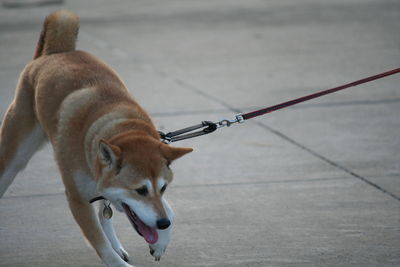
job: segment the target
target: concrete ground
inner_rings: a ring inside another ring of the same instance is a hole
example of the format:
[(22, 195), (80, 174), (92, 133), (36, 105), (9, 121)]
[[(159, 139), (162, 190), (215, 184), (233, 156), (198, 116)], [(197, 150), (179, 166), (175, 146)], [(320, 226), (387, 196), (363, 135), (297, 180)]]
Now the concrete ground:
[[(166, 194), (177, 215), (174, 237), (161, 263), (154, 262), (143, 239), (136, 234), (123, 214), (116, 214), (114, 221), (121, 240), (136, 266), (400, 266), (400, 75), (395, 75), (261, 117), (207, 136), (175, 144), (193, 147), (196, 152), (174, 163), (175, 179)], [(126, 82), (132, 93), (153, 117), (159, 129), (166, 131), (179, 129), (202, 121), (230, 118), (238, 111), (250, 111), (398, 67), (400, 62), (400, 2), (396, 0), (345, 0), (323, 1), (316, 0), (180, 1), (105, 1), (65, 1), (61, 4), (35, 6), (39, 1), (3, 1), (0, 14), (0, 116), (4, 114), (14, 95), (14, 89), (19, 73), (32, 57), (43, 19), (49, 12), (61, 8), (69, 9), (81, 15), (81, 29), (78, 48), (90, 51), (112, 65)], [(34, 156), (28, 166), (17, 178), (0, 201), (0, 266), (102, 266), (94, 251), (85, 242), (67, 206), (62, 184), (49, 145)]]

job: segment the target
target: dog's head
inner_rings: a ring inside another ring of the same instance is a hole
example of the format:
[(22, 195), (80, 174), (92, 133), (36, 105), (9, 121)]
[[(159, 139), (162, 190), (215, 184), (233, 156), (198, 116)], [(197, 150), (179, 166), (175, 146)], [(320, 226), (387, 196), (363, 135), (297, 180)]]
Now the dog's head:
[(117, 209), (126, 213), (130, 221), (140, 235), (150, 244), (156, 243), (158, 239), (157, 229), (167, 229), (171, 224), (173, 220), (173, 214), (172, 210), (167, 202), (163, 197), (164, 192), (173, 178), (173, 174), (170, 168), (171, 162), (180, 157), (192, 151), (192, 148), (178, 148), (167, 145), (149, 136), (133, 135), (126, 135), (99, 142), (99, 151), (96, 163), (97, 180), (97, 189), (99, 193), (112, 202)]

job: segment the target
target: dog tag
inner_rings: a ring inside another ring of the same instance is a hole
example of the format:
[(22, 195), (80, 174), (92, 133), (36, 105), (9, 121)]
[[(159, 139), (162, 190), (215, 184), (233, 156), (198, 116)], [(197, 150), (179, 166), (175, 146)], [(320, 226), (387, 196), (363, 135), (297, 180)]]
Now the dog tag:
[(113, 212), (110, 206), (110, 203), (108, 203), (108, 206), (105, 202), (104, 205), (103, 214), (104, 218), (109, 219), (112, 217), (113, 213)]

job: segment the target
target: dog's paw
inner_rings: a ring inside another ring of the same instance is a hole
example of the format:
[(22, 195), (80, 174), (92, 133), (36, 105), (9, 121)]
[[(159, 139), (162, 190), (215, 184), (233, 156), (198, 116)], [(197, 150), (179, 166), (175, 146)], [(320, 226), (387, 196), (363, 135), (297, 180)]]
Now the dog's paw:
[(116, 249), (115, 250), (120, 257), (126, 262), (129, 262), (129, 254), (125, 251), (123, 247), (120, 247)]
[(164, 230), (157, 230), (158, 234), (158, 241), (154, 244), (149, 245), (150, 250), (150, 254), (154, 257), (156, 261), (160, 261), (161, 256), (164, 255), (165, 252), (170, 240), (172, 229), (173, 227), (171, 226)]
[(165, 247), (157, 246), (151, 246), (150, 244), (149, 249), (150, 249), (150, 253), (155, 259), (155, 261), (160, 261), (161, 257), (165, 252), (166, 248)]

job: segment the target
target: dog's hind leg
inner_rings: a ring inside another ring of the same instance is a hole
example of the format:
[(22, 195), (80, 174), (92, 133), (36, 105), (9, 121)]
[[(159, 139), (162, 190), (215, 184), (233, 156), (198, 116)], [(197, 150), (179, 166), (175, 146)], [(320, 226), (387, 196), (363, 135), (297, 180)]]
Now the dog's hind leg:
[(129, 260), (129, 254), (125, 251), (118, 238), (116, 235), (112, 222), (112, 218), (105, 218), (103, 214), (104, 206), (104, 201), (103, 199), (100, 203), (98, 215), (99, 219), (100, 222), (103, 230), (111, 244), (113, 248), (120, 256), (124, 261), (128, 262)]
[(16, 95), (14, 100), (9, 107), (4, 117), (0, 130), (0, 199), (14, 179), (18, 172), (24, 168), (29, 160), (46, 139), (45, 133), (37, 121), (34, 109), (34, 92), (22, 74), (16, 90)]

